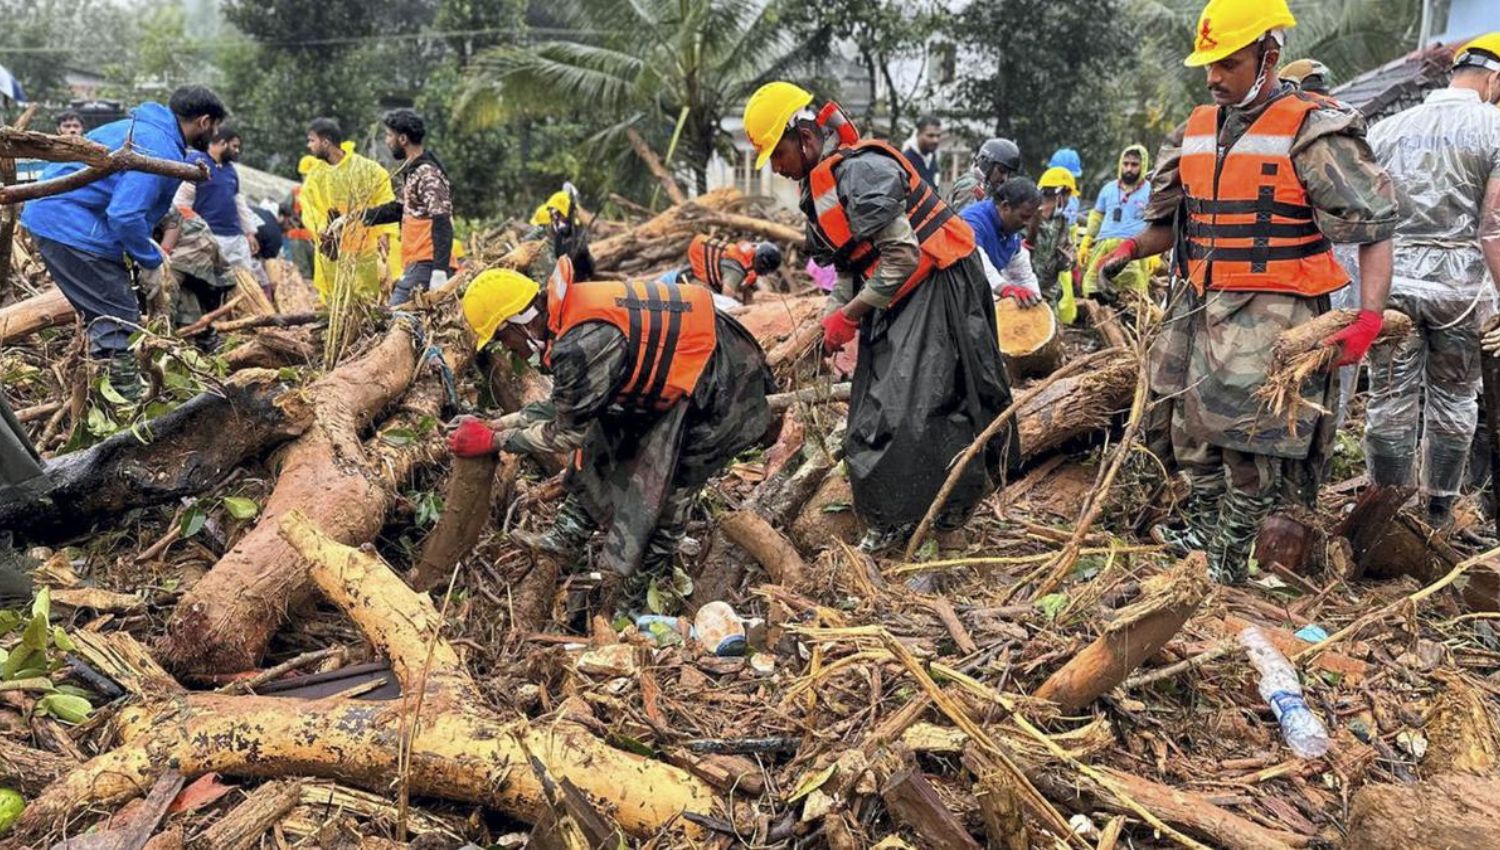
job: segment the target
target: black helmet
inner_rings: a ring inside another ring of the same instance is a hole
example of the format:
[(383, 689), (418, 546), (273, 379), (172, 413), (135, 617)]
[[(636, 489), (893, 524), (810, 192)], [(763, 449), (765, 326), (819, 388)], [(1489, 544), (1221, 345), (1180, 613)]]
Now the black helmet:
[(783, 260), (781, 249), (774, 243), (766, 241), (756, 245), (754, 254), (753, 269), (759, 276), (776, 272), (780, 267)]
[[(1015, 142), (1004, 138), (993, 138), (984, 142), (974, 153), (973, 164), (982, 177), (991, 194), (1009, 177), (1018, 174), (1021, 169), (1021, 153)], [(1006, 173), (1001, 175), (993, 175), (995, 167), (1003, 168)]]

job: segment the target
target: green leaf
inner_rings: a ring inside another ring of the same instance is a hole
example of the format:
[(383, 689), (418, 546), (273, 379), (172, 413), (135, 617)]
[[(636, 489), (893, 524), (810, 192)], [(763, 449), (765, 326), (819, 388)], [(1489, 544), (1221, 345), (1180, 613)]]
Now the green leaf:
[(1037, 600), (1035, 604), (1049, 621), (1054, 620), (1068, 603), (1068, 595), (1060, 592), (1047, 595)]
[(672, 578), (674, 592), (680, 597), (685, 598), (691, 596), (694, 589), (694, 585), (690, 576), (678, 567), (674, 566)]
[(852, 509), (852, 504), (845, 502), (829, 502), (822, 507), (822, 512), (830, 514), (847, 512)]
[(0, 610), (0, 634), (9, 633), (28, 620), (18, 611), (8, 609)]
[(39, 589), (34, 598), (31, 610), (33, 618), (41, 617), (44, 621), (50, 618), (50, 588), (44, 585)]
[(915, 561), (920, 562), (935, 560), (940, 552), (936, 538), (928, 538), (919, 548), (915, 557)]
[(619, 748), (647, 758), (653, 757), (655, 753), (652, 747), (639, 739), (619, 733), (608, 736), (610, 743)]
[(100, 394), (104, 399), (117, 406), (127, 406), (131, 403), (113, 387), (108, 375), (100, 378), (99, 388)]
[(290, 383), (298, 381), (299, 376), (299, 372), (296, 368), (288, 366), (278, 370), (277, 374), (279, 380)]
[(231, 516), (237, 520), (245, 520), (255, 517), (259, 512), (259, 506), (254, 500), (243, 497), (228, 496), (222, 499), (222, 503)]
[(53, 644), (60, 650), (64, 652), (75, 652), (77, 647), (62, 627), (58, 626), (53, 628), (52, 635)]
[(0, 665), (0, 678), (7, 680), (17, 679), (17, 673), (25, 669), (36, 652), (28, 646), (22, 644), (14, 647), (4, 663)]
[(72, 684), (62, 684), (54, 686), (56, 692), (75, 696), (87, 699), (94, 694), (88, 690)]
[(651, 612), (657, 614), (662, 614), (665, 610), (663, 595), (657, 584), (656, 580), (653, 578), (647, 590), (646, 599), (646, 603)]
[(91, 406), (88, 411), (85, 423), (85, 427), (88, 433), (96, 437), (107, 437), (120, 429), (118, 423), (100, 408)]
[(186, 512), (181, 519), (179, 527), (183, 539), (191, 538), (202, 530), (207, 520), (207, 514), (200, 508), (196, 506)]
[(37, 701), (36, 706), (37, 711), (51, 715), (66, 723), (73, 724), (81, 723), (87, 719), (92, 710), (92, 706), (87, 699), (70, 694), (62, 693), (51, 693)]
[(381, 433), (380, 437), (382, 441), (389, 445), (397, 447), (406, 446), (411, 444), (416, 441), (417, 436), (412, 429), (398, 427), (389, 429)]
[(22, 637), (22, 644), (28, 648), (43, 653), (50, 645), (51, 635), (50, 625), (46, 617), (36, 616), (28, 625)]
[(836, 761), (821, 770), (806, 774), (786, 802), (792, 803), (808, 795), (828, 782), (836, 772), (839, 765)]

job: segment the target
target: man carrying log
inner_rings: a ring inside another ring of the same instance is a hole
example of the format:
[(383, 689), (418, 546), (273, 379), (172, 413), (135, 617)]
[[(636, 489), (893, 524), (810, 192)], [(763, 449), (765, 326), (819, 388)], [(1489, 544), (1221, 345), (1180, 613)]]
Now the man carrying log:
[[(813, 259), (835, 267), (839, 278), (823, 321), (825, 351), (838, 351), (859, 335), (859, 349), (850, 402), (845, 457), (855, 508), (871, 529), (861, 545), (871, 552), (904, 541), (945, 483), (948, 466), (1011, 402), (999, 351), (993, 297), (970, 228), (890, 144), (860, 139), (835, 103), (814, 112), (812, 94), (789, 82), (772, 82), (758, 89), (743, 112), (747, 135), (758, 152), (757, 168), (769, 161), (777, 174), (801, 182), (801, 208), (806, 216)], [(942, 528), (956, 528), (998, 481), (1003, 461), (1020, 462), (1013, 431), (995, 436), (979, 461), (968, 466), (938, 522)]]
[(399, 164), (391, 179), (399, 198), (364, 212), (364, 225), (371, 226), (400, 223), (404, 272), (393, 288), (389, 301), (392, 307), (408, 302), (414, 294), (444, 286), (452, 269), (453, 221), (452, 189), (446, 170), (436, 156), (425, 148), (426, 126), (420, 115), (411, 109), (401, 108), (386, 113), (382, 118), (387, 149)]
[(494, 339), (519, 357), (538, 355), (553, 377), (552, 399), (489, 424), (471, 416), (458, 419), (448, 441), (454, 455), (470, 458), (499, 452), (568, 456), (567, 497), (550, 529), (537, 535), (513, 530), (512, 537), (530, 549), (572, 562), (598, 528), (607, 529), (602, 561), (625, 577), (624, 607), (640, 606), (653, 580), (664, 581), (672, 575), (674, 556), (685, 532), (689, 510), (702, 486), (740, 452), (764, 442), (774, 420), (766, 399), (774, 384), (762, 350), (748, 332), (730, 317), (715, 310), (708, 289), (655, 282), (574, 282), (570, 260), (561, 258), (545, 290), (516, 271), (485, 271), (465, 292), (462, 310), (481, 347)]
[[(129, 170), (116, 172), (80, 188), (30, 202), (22, 214), (21, 223), (31, 233), (50, 276), (86, 324), (91, 358), (107, 362), (110, 384), (127, 400), (139, 399), (144, 389), (138, 363), (128, 348), (131, 333), (140, 323), (141, 311), (133, 280), (134, 268), (157, 269), (166, 257), (152, 237), (153, 228), (166, 214), (181, 180), (147, 172)], [(188, 149), (204, 150), (226, 115), (225, 106), (212, 91), (199, 85), (174, 90), (167, 106), (149, 101), (132, 110), (131, 117), (103, 125), (86, 137), (116, 151), (128, 140), (139, 153), (170, 161), (186, 162)], [(84, 167), (81, 163), (60, 163), (48, 166), (42, 176), (43, 181), (65, 176)]]
[[(1397, 225), (1391, 307), (1411, 316), (1417, 333), (1372, 359), (1364, 448), (1372, 483), (1382, 486), (1413, 486), (1420, 426), (1422, 433), (1421, 486), (1427, 501), (1427, 520), (1436, 527), (1447, 523), (1458, 495), (1478, 419), (1477, 395), (1481, 386), (1480, 339), (1494, 313), (1494, 281), (1500, 281), (1500, 109), (1500, 32), (1474, 41), (1459, 51), (1449, 87), (1429, 92), (1424, 102), (1376, 124), (1369, 133), (1374, 154), (1408, 198), (1409, 212)], [(1500, 334), (1493, 334), (1485, 348), (1500, 348)]]
[(1191, 487), (1182, 530), (1157, 529), (1162, 538), (1185, 549), (1206, 549), (1213, 579), (1239, 583), (1247, 578), (1250, 552), (1261, 521), (1289, 495), (1311, 502), (1332, 436), (1332, 418), (1319, 413), (1332, 408), (1338, 378), (1329, 374), (1306, 382), (1295, 423), (1266, 409), (1253, 394), (1266, 378), (1276, 335), (1329, 310), (1329, 294), (1348, 284), (1349, 276), (1332, 255), (1331, 242), (1359, 243), (1364, 284), (1359, 319), (1322, 343), (1340, 348), (1339, 365), (1359, 362), (1379, 331), (1390, 278), (1392, 237), (1398, 212), (1395, 189), (1366, 146), (1359, 113), (1277, 82), (1274, 74), (1286, 31), (1296, 23), (1284, 0), (1210, 0), (1202, 12), (1188, 67), (1204, 67), (1214, 105), (1202, 106), (1163, 145), (1143, 233), (1124, 242), (1104, 260), (1101, 271), (1107, 280), (1138, 259), (1176, 246), (1174, 265), (1182, 282), (1175, 288), (1161, 334), (1149, 352), (1153, 393), (1172, 404), (1171, 444)]
[(1021, 171), (1021, 152), (1015, 142), (1004, 138), (991, 138), (974, 151), (971, 168), (956, 179), (947, 196), (947, 203), (956, 212), (961, 212), (970, 205), (989, 197), (1012, 176)]

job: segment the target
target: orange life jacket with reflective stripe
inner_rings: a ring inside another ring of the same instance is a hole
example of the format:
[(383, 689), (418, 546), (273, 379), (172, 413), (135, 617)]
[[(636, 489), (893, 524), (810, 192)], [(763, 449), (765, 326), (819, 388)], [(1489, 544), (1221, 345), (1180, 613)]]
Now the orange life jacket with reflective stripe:
[(1185, 257), (1189, 278), (1200, 294), (1205, 290), (1279, 292), (1312, 297), (1327, 294), (1347, 284), (1350, 278), (1333, 256), (1332, 246), (1319, 229), (1307, 193), (1294, 168), (1289, 152), (1308, 113), (1321, 107), (1320, 100), (1308, 95), (1290, 94), (1273, 101), (1237, 141), (1225, 151), (1218, 151), (1218, 106), (1200, 106), (1191, 114), (1183, 141), (1179, 170), (1186, 197), (1187, 212)]
[(819, 163), (808, 177), (813, 210), (806, 212), (815, 217), (815, 229), (834, 254), (834, 264), (839, 270), (861, 277), (871, 274), (878, 262), (878, 253), (871, 242), (854, 238), (847, 213), (839, 200), (834, 169), (847, 158), (858, 155), (885, 155), (901, 165), (908, 178), (905, 212), (922, 251), (918, 266), (893, 296), (893, 305), (907, 295), (936, 269), (946, 269), (974, 252), (975, 242), (973, 231), (938, 195), (897, 149), (882, 141), (864, 140), (839, 149)]
[[(647, 410), (664, 410), (693, 392), (716, 346), (716, 327), (712, 294), (705, 287), (645, 281), (626, 282), (600, 281), (571, 284), (565, 288), (559, 315), (551, 320), (556, 339), (584, 322), (603, 321), (615, 326), (626, 336), (629, 361), (629, 374), (616, 392), (616, 402), (625, 407)], [(552, 351), (549, 346), (546, 359), (550, 366)]]
[(751, 289), (755, 284), (758, 276), (754, 270), (755, 246), (748, 242), (727, 242), (699, 234), (693, 238), (688, 251), (688, 257), (694, 277), (716, 292), (723, 292), (724, 283), (721, 264), (724, 259), (733, 261), (745, 270), (745, 276), (739, 285), (741, 289)]

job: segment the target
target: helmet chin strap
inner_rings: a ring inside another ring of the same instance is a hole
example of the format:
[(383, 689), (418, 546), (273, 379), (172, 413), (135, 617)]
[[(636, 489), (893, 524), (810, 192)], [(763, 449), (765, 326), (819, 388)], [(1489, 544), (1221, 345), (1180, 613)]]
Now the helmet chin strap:
[(1270, 76), (1269, 60), (1271, 56), (1271, 50), (1265, 44), (1265, 40), (1270, 39), (1275, 41), (1278, 52), (1282, 44), (1282, 33), (1278, 31), (1272, 31), (1263, 36), (1261, 57), (1258, 69), (1258, 77), (1255, 84), (1239, 102), (1235, 104), (1235, 108), (1244, 108), (1253, 102), (1262, 92)]

